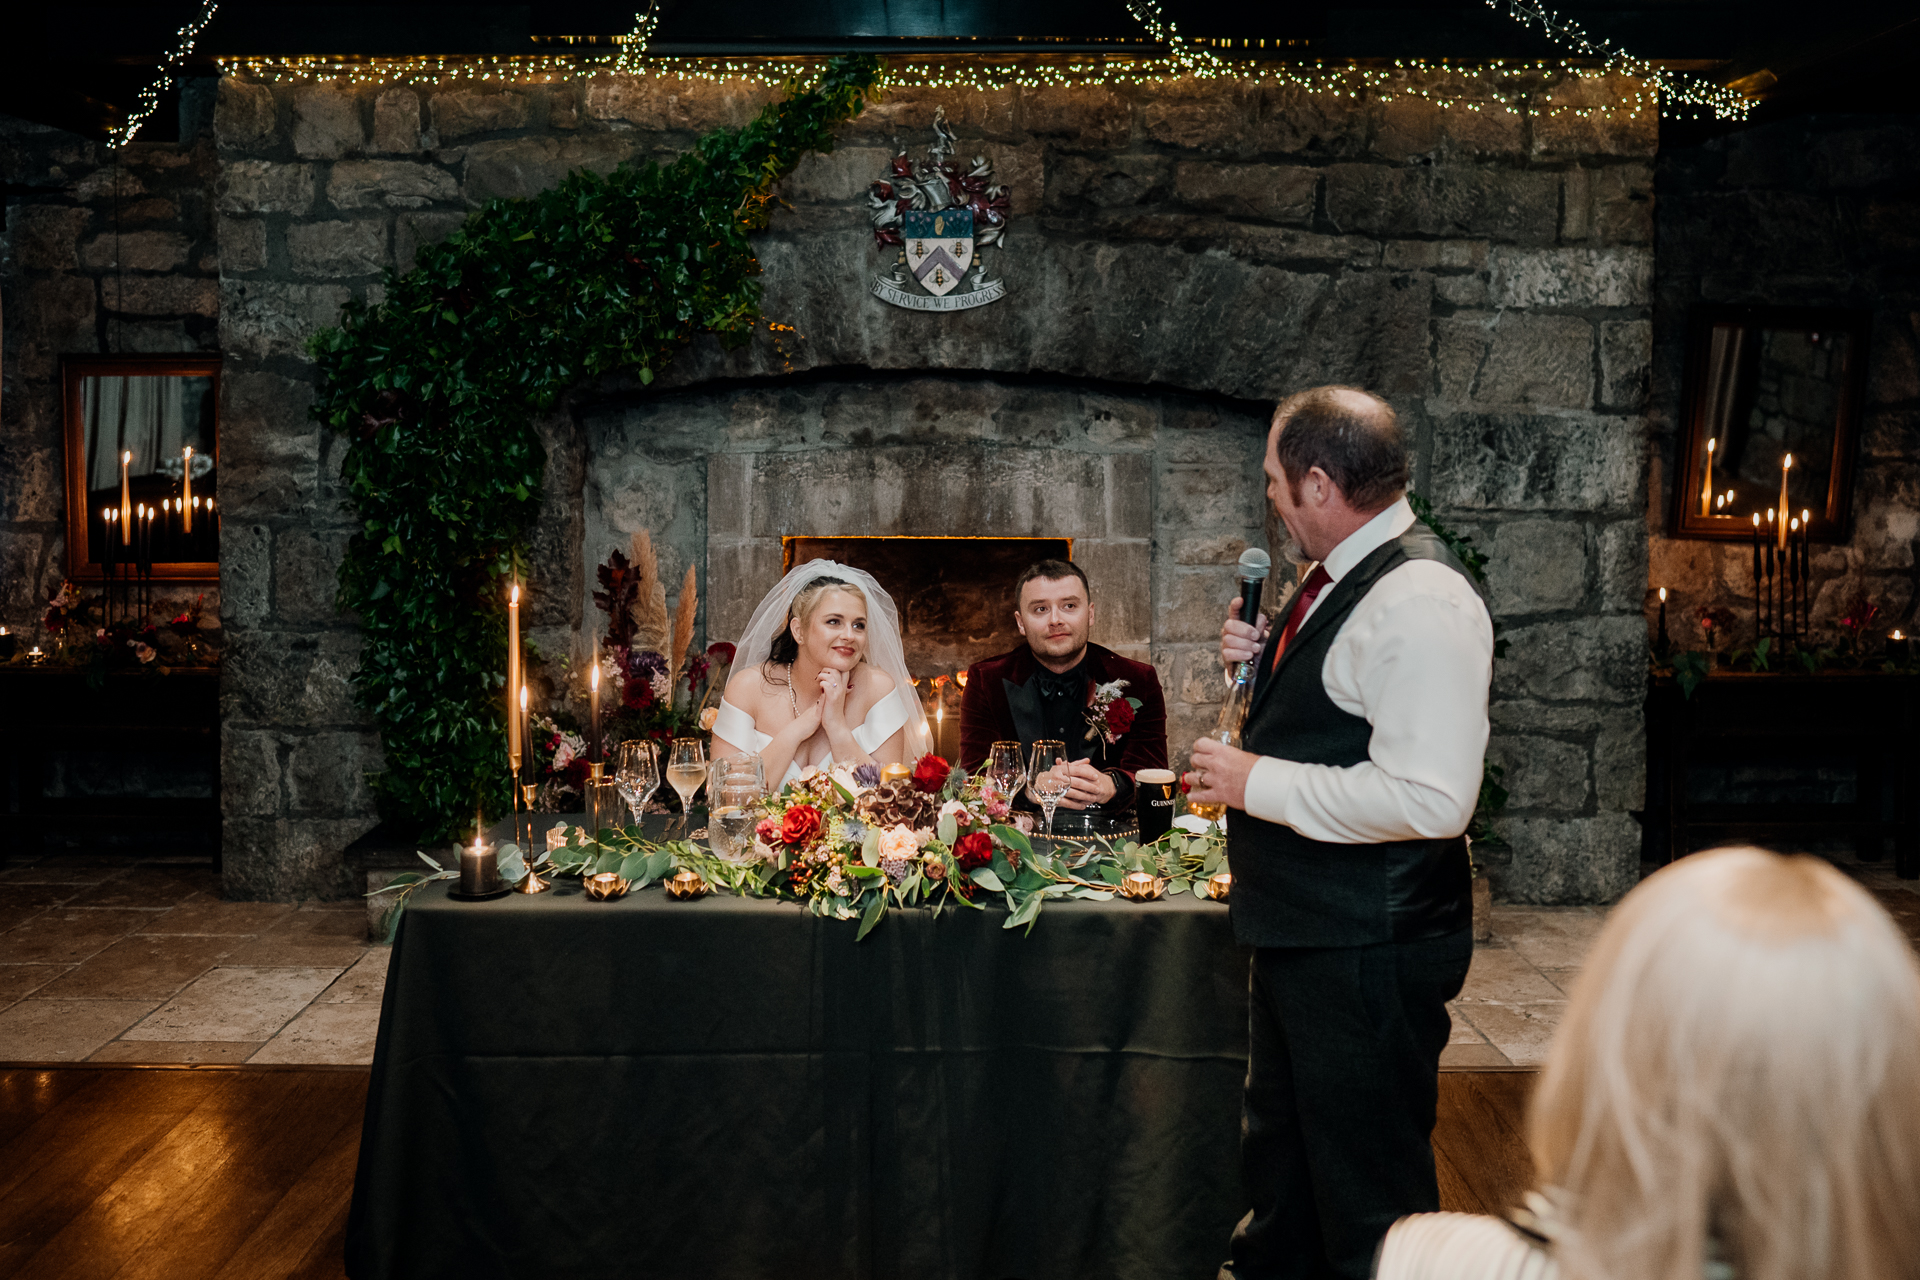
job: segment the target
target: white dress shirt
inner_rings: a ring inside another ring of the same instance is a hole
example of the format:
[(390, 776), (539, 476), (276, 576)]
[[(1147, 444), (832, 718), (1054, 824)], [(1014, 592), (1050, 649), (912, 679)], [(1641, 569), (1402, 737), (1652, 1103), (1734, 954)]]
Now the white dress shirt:
[[(1324, 687), (1333, 704), (1372, 725), (1367, 761), (1345, 768), (1260, 756), (1248, 777), (1245, 812), (1290, 827), (1310, 839), (1333, 843), (1375, 843), (1420, 838), (1448, 838), (1464, 832), (1477, 802), (1489, 729), (1487, 705), (1494, 643), (1490, 615), (1466, 577), (1437, 561), (1409, 560), (1380, 578), (1342, 623), (1321, 670)], [(1416, 519), (1404, 498), (1381, 512), (1328, 553), (1323, 565), (1335, 585), (1374, 550), (1404, 534)], [(1318, 594), (1307, 616), (1327, 600), (1331, 585)]]

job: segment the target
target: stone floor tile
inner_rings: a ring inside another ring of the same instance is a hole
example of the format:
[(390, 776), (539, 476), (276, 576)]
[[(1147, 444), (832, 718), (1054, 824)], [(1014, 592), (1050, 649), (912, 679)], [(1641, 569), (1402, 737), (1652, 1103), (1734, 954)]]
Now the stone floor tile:
[(364, 899), (356, 897), (342, 900), (306, 900), (299, 903), (296, 910), (303, 912), (352, 912), (364, 914)]
[(1530, 908), (1523, 910), (1496, 911), (1492, 928), (1508, 941), (1513, 949), (1539, 969), (1580, 966), (1604, 920), (1603, 912), (1587, 908)]
[(1501, 1050), (1482, 1041), (1469, 1044), (1452, 1044), (1443, 1049), (1439, 1062), (1440, 1070), (1469, 1070), (1493, 1067), (1508, 1067), (1514, 1065)]
[(371, 946), (357, 963), (338, 978), (319, 998), (317, 1003), (379, 1003), (383, 998), (388, 967), (392, 952), (390, 946)]
[(1485, 1037), (1463, 1015), (1460, 1010), (1450, 1003), (1448, 1008), (1451, 1021), (1450, 1044), (1486, 1044)]
[(85, 888), (71, 900), (70, 905), (92, 907), (165, 908), (191, 901), (214, 902), (218, 898), (166, 868), (142, 866), (98, 885)]
[(52, 983), (42, 994), (46, 998), (164, 1000), (227, 959), (240, 939), (221, 937), (132, 934), (111, 945)]
[(380, 1010), (376, 1004), (316, 1004), (309, 1007), (247, 1060), (256, 1064), (371, 1064), (373, 1056)]
[(35, 863), (23, 866), (14, 866), (0, 872), (0, 884), (36, 884), (97, 885), (113, 878), (124, 870), (124, 866), (89, 866), (43, 865)]
[(195, 902), (175, 907), (154, 919), (142, 929), (143, 933), (250, 935), (259, 933), (294, 911), (292, 905), (280, 903), (211, 901)]
[(49, 910), (0, 935), (0, 963), (78, 963), (152, 920), (154, 913), (128, 909), (75, 909), (62, 907)]
[(276, 920), (259, 934), (261, 941), (280, 941), (296, 945), (339, 945), (343, 943), (364, 944), (365, 921), (363, 904), (356, 903), (350, 912), (331, 910), (298, 910)]
[(1467, 1003), (1516, 1003), (1562, 999), (1563, 993), (1542, 975), (1540, 971), (1516, 950), (1479, 950), (1474, 953), (1470, 970), (1458, 1000)]
[(227, 963), (234, 966), (296, 968), (327, 968), (339, 973), (356, 964), (364, 955), (368, 945), (363, 938), (358, 945), (301, 945), (296, 942), (278, 941), (262, 937), (241, 940)]
[(1553, 1032), (1565, 1007), (1564, 1001), (1512, 1005), (1489, 1004), (1466, 1006), (1462, 1011), (1476, 1028), (1515, 1065), (1539, 1065), (1545, 1061)]
[(156, 1064), (196, 1063), (227, 1064), (245, 1063), (261, 1046), (261, 1042), (132, 1041), (114, 1040), (103, 1046), (87, 1060), (93, 1062)]
[(152, 1001), (47, 1000), (25, 999), (0, 1013), (0, 1062), (82, 1061), (154, 1009)]
[(1582, 971), (1577, 967), (1565, 967), (1561, 968), (1550, 968), (1541, 970), (1542, 974), (1560, 991), (1567, 996), (1571, 996), (1573, 983)]
[(126, 1040), (223, 1041), (263, 1041), (271, 1038), (332, 982), (340, 970), (321, 968), (245, 968), (226, 966), (209, 971), (123, 1035)]
[(56, 964), (0, 964), (0, 999), (14, 999), (24, 997), (43, 987), (70, 970), (68, 966)]

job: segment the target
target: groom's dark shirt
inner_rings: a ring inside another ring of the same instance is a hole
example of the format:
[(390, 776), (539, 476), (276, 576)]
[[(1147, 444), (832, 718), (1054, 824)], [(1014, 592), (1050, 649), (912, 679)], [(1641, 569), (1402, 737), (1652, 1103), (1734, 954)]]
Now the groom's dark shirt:
[[(984, 764), (994, 741), (1019, 740), (1024, 746), (1049, 737), (1065, 742), (1069, 759), (1091, 759), (1099, 769), (1124, 775), (1128, 783), (1140, 768), (1167, 768), (1166, 710), (1156, 670), (1151, 665), (1129, 660), (1099, 645), (1089, 644), (1081, 662), (1068, 672), (1056, 675), (1040, 665), (1027, 646), (973, 664), (969, 669), (961, 705), (960, 765), (972, 771)], [(1138, 698), (1141, 704), (1128, 731), (1110, 745), (1088, 737), (1087, 707), (1096, 685), (1127, 680), (1120, 698)], [(1116, 799), (1123, 802), (1128, 785)]]

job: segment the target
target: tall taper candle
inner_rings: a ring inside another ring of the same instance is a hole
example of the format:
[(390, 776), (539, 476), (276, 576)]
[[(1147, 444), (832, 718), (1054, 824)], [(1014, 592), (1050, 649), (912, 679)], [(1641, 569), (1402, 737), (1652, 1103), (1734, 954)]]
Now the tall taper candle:
[(521, 766), (521, 737), (519, 723), (518, 691), (521, 687), (520, 665), (519, 618), (518, 614), (520, 589), (516, 581), (510, 590), (508, 625), (507, 682), (507, 698), (508, 702), (507, 731), (510, 763), (513, 770), (517, 772)]
[(132, 509), (130, 495), (129, 471), (131, 455), (131, 451), (123, 451), (122, 466), (122, 489), (120, 511), (120, 520), (123, 545), (130, 545), (132, 537)]
[(1667, 621), (1667, 601), (1668, 593), (1666, 587), (1660, 587), (1658, 591), (1659, 606), (1658, 617), (1658, 637), (1657, 642), (1659, 651), (1663, 656), (1670, 647), (1670, 642)]
[(1704, 478), (1701, 493), (1701, 515), (1705, 516), (1710, 514), (1710, 501), (1713, 494), (1713, 464), (1716, 445), (1716, 440), (1710, 438), (1706, 445), (1706, 454), (1704, 464)]
[(113, 617), (114, 570), (115, 556), (114, 551), (115, 515), (114, 508), (103, 508), (103, 524), (104, 528), (102, 561), (106, 587), (106, 597), (104, 606), (106, 621), (111, 624)]
[(1759, 513), (1755, 512), (1752, 517), (1753, 528), (1752, 553), (1753, 587), (1756, 631), (1755, 636), (1756, 643), (1764, 633), (1764, 618), (1761, 602), (1762, 578), (1762, 562)]
[(1783, 550), (1787, 547), (1788, 495), (1788, 477), (1793, 459), (1791, 453), (1786, 453), (1783, 459), (1779, 504), (1779, 519), (1777, 529), (1777, 546)]
[(185, 531), (190, 534), (192, 529), (191, 516), (192, 492), (191, 486), (192, 450), (191, 445), (183, 448), (183, 489), (182, 493), (183, 511), (186, 515)]
[(590, 764), (603, 763), (601, 724), (600, 693), (600, 671), (599, 648), (596, 640), (591, 655), (590, 688), (590, 735), (588, 760)]

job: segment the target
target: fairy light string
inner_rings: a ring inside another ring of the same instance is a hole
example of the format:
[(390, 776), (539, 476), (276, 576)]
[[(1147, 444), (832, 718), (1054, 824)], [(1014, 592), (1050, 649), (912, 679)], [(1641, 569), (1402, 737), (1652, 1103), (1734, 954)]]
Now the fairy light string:
[[(1182, 34), (1155, 0), (1128, 0), (1128, 10), (1146, 37), (1138, 48), (1117, 40), (1111, 53), (1048, 53), (1046, 41), (1035, 41), (1033, 55), (893, 55), (883, 59), (885, 82), (890, 88), (995, 91), (1013, 88), (1152, 86), (1176, 80), (1228, 80), (1359, 101), (1422, 100), (1444, 109), (1499, 110), (1548, 118), (1572, 115), (1637, 119), (1686, 112), (1729, 120), (1745, 119), (1755, 100), (1697, 76), (1674, 72), (1630, 54), (1535, 0), (1484, 0), (1521, 26), (1538, 30), (1568, 54), (1567, 58), (1469, 60), (1402, 58), (1367, 65), (1359, 62), (1229, 60)], [(611, 73), (774, 89), (807, 78), (826, 60), (819, 56), (699, 57), (647, 56), (658, 21), (657, 5), (649, 4), (626, 35), (565, 52), (524, 55), (365, 57), (326, 55), (216, 59), (222, 72), (267, 81), (343, 81), (349, 84), (549, 83)], [(1557, 82), (1567, 78), (1613, 80), (1605, 104), (1558, 100)]]
[(109, 145), (114, 148), (123, 147), (132, 142), (141, 129), (157, 110), (163, 93), (177, 83), (198, 38), (212, 20), (218, 9), (218, 0), (203, 0), (200, 10), (192, 20), (177, 30), (175, 44), (160, 64), (158, 76), (143, 87), (138, 96), (133, 110), (122, 124), (109, 130)]

